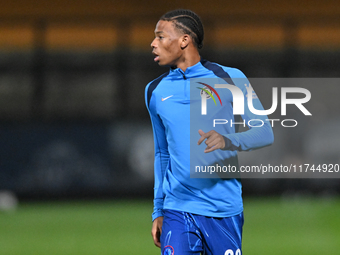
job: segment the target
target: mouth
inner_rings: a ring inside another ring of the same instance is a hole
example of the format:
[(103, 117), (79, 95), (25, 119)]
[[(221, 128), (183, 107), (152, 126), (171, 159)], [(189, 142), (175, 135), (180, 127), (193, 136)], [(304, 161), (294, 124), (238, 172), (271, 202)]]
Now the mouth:
[(154, 52), (151, 53), (154, 55), (154, 61), (157, 62), (159, 61), (159, 55)]

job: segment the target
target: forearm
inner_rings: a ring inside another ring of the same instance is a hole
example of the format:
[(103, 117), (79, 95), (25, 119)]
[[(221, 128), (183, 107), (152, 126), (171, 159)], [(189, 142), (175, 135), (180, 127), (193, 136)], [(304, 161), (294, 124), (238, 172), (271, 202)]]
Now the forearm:
[(269, 123), (265, 122), (264, 126), (258, 127), (254, 127), (249, 130), (240, 133), (230, 134), (224, 136), (225, 142), (225, 146), (224, 150), (229, 150), (248, 151), (264, 147), (272, 144), (274, 140), (274, 137), (272, 129)]
[(152, 220), (153, 220), (158, 217), (163, 216), (163, 203), (164, 199), (163, 188), (163, 183), (164, 175), (169, 159), (169, 154), (166, 152), (161, 153), (156, 151), (155, 157), (154, 172), (154, 207), (152, 215)]

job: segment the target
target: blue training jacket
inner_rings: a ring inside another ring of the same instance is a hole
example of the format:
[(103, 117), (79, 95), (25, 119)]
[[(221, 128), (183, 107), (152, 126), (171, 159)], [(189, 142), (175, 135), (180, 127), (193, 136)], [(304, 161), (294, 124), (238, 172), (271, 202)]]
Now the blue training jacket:
[[(145, 99), (152, 123), (154, 138), (155, 159), (154, 166), (154, 208), (152, 219), (163, 216), (163, 209), (169, 209), (187, 212), (212, 217), (229, 217), (243, 212), (242, 191), (240, 180), (235, 178), (192, 178), (190, 174), (194, 172), (196, 166), (205, 166), (214, 164), (238, 166), (237, 157), (237, 151), (246, 151), (263, 147), (272, 144), (274, 139), (271, 126), (266, 116), (255, 115), (249, 110), (247, 102), (247, 87), (249, 83), (244, 74), (238, 69), (226, 67), (202, 59), (196, 65), (187, 68), (185, 72), (178, 68), (170, 70), (148, 84), (145, 90)], [(243, 121), (233, 115), (233, 106), (235, 102), (229, 89), (218, 89), (218, 93), (221, 100), (221, 104), (216, 97), (217, 104), (211, 98), (207, 100), (207, 115), (201, 115), (201, 89), (203, 85), (199, 81), (208, 84), (211, 78), (210, 86), (215, 86), (211, 82), (217, 82), (237, 86), (244, 94), (244, 112), (241, 116)], [(197, 145), (199, 139), (198, 128), (206, 132), (213, 129), (224, 136), (227, 148), (204, 154), (205, 144)], [(251, 96), (254, 108), (264, 110), (254, 91)], [(248, 124), (249, 130), (237, 133), (237, 126), (229, 123)], [(227, 124), (213, 126), (213, 118), (227, 120)]]

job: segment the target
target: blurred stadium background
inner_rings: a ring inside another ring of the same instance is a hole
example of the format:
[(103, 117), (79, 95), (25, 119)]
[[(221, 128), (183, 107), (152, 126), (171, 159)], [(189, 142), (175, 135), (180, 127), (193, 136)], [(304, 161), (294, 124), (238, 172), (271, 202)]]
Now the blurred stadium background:
[[(241, 69), (248, 77), (340, 77), (340, 5), (338, 1), (327, 0), (275, 1), (139, 1), (79, 0), (67, 1), (17, 0), (0, 2), (0, 191), (0, 208), (5, 211), (14, 203), (12, 193), (19, 199), (18, 211), (12, 214), (0, 214), (0, 254), (130, 254), (137, 249), (142, 254), (158, 254), (152, 243), (149, 233), (153, 185), (153, 141), (149, 118), (144, 102), (144, 89), (147, 83), (167, 70), (153, 63), (150, 46), (156, 21), (164, 12), (176, 8), (189, 8), (201, 15), (205, 28), (205, 44), (201, 55), (209, 60)], [(278, 249), (290, 249), (274, 238), (280, 231), (279, 222), (286, 237), (278, 236), (294, 252), (301, 254), (339, 253), (340, 224), (338, 220), (330, 224), (327, 220), (338, 218), (340, 181), (336, 179), (244, 179), (245, 208), (249, 208), (249, 224), (245, 233), (245, 248), (248, 254), (258, 254)], [(311, 126), (304, 125), (294, 136), (279, 128), (275, 129), (276, 144), (259, 154), (255, 152), (239, 156), (245, 163), (258, 162), (260, 154), (276, 158), (283, 162), (291, 161), (303, 163), (315, 158), (324, 163), (340, 163), (339, 110), (340, 102), (337, 98), (339, 87), (320, 86), (317, 111), (319, 116)], [(254, 223), (269, 220), (268, 227), (276, 228), (277, 232), (269, 232), (262, 226)], [(265, 102), (268, 94), (257, 91)], [(139, 229), (131, 238), (131, 228)], [(54, 200), (67, 200), (66, 204)], [(126, 228), (123, 224), (128, 222), (130, 226)], [(58, 234), (52, 236), (53, 228)], [(45, 231), (47, 225), (51, 231)]]

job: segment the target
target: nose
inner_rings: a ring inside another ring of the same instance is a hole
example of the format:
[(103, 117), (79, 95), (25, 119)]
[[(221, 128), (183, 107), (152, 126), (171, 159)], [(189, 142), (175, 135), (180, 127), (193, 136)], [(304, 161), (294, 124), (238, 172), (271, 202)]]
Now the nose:
[(156, 46), (156, 37), (151, 43), (150, 47), (151, 46), (153, 48), (157, 47)]

